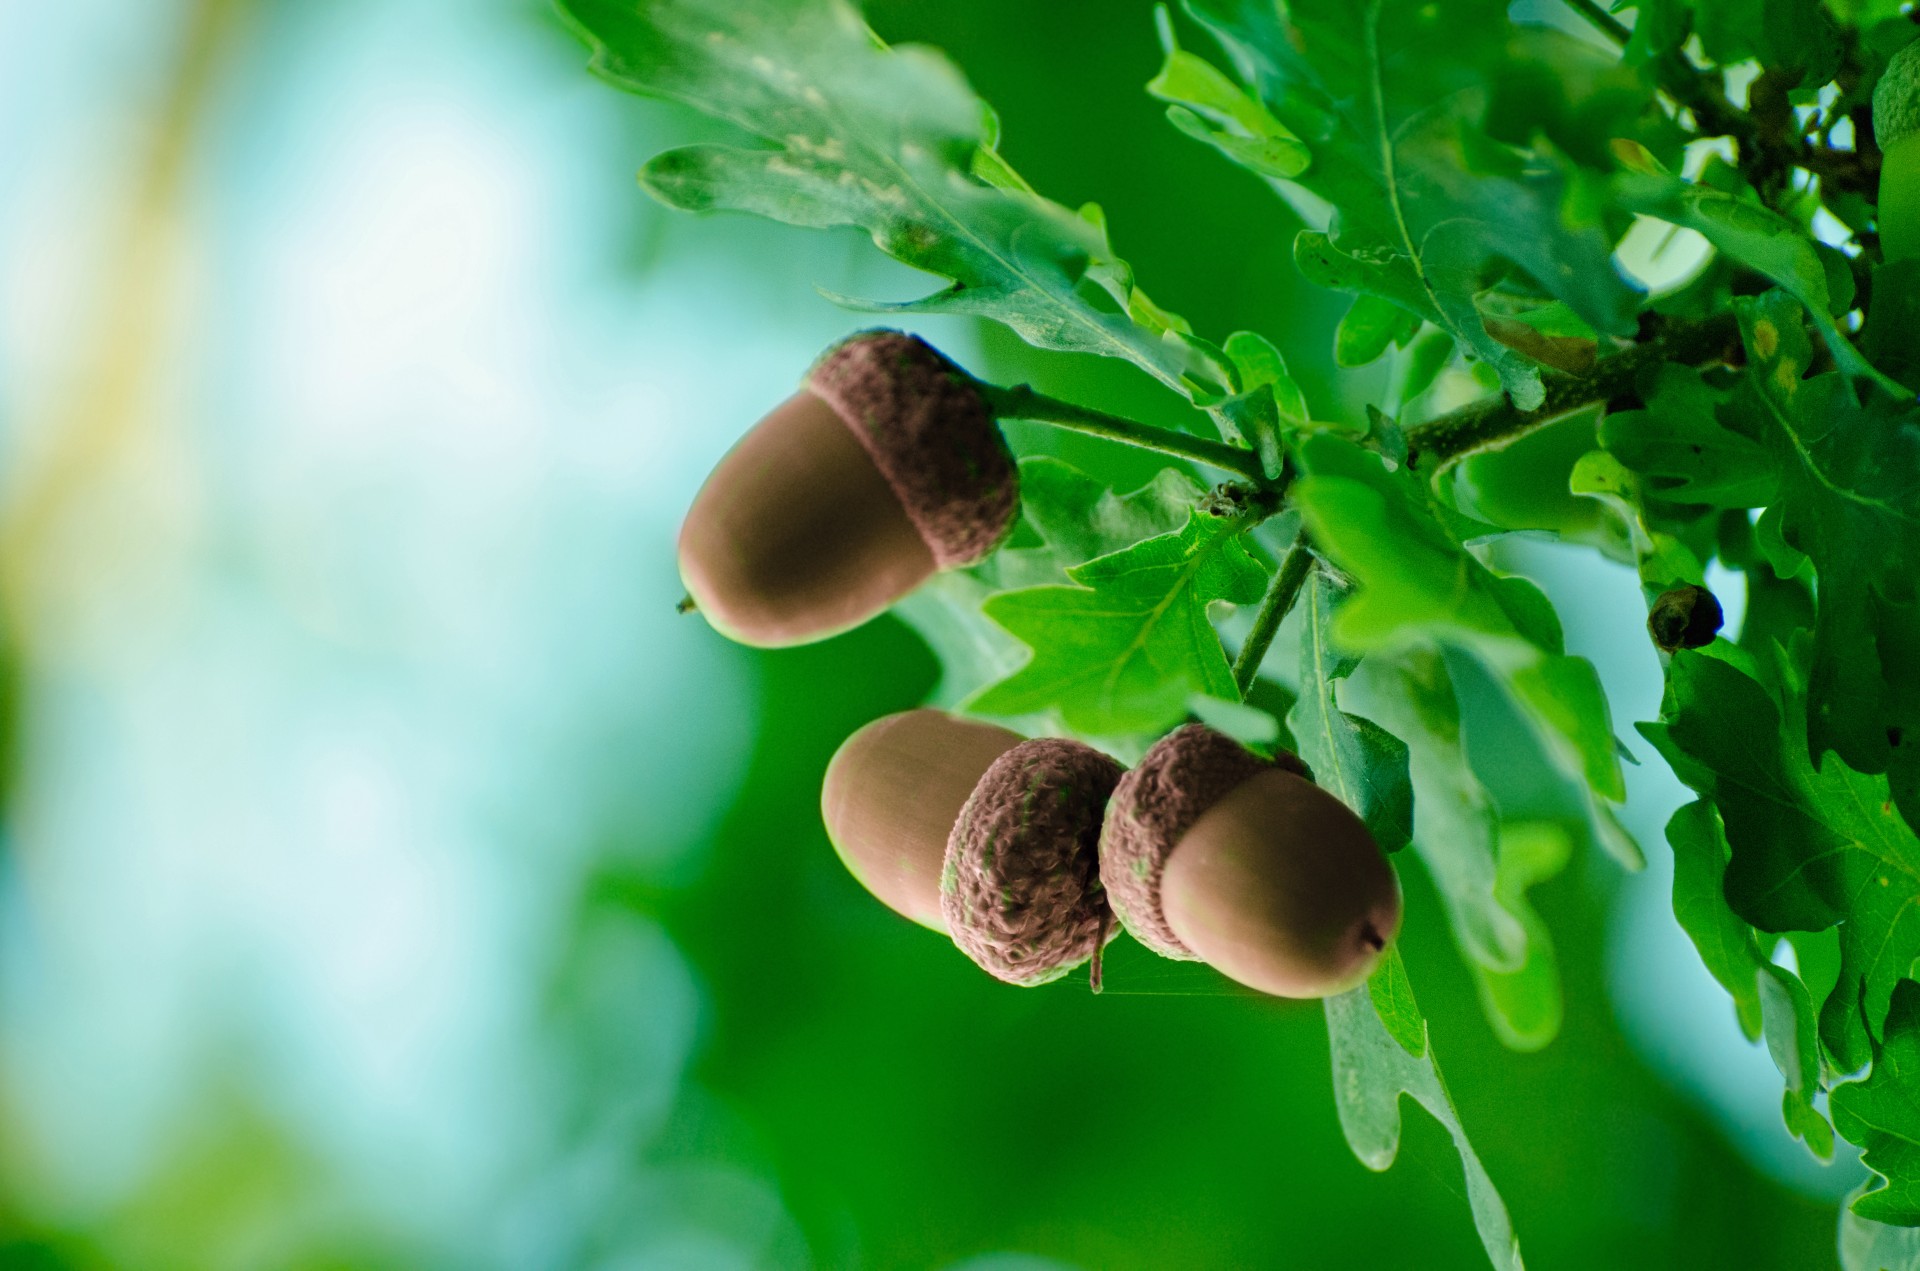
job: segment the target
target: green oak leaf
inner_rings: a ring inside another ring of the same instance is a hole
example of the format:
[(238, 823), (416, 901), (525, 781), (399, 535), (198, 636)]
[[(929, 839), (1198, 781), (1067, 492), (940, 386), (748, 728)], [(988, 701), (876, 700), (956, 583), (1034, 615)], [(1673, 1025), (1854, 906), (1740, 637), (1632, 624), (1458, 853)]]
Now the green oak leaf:
[(1861, 1019), (1867, 1034), (1878, 1036), (1896, 985), (1920, 956), (1920, 840), (1892, 807), (1886, 777), (1856, 773), (1835, 756), (1814, 770), (1803, 744), (1797, 685), (1789, 681), (1784, 709), (1759, 682), (1726, 660), (1737, 651), (1719, 641), (1707, 652), (1682, 650), (1671, 657), (1661, 722), (1639, 726), (1688, 785), (1714, 802), (1732, 852), (1725, 879), (1725, 898), (1738, 917), (1763, 931), (1819, 931), (1840, 923), (1841, 982), (1822, 1011), (1822, 1038), (1845, 1069), (1865, 1062), (1861, 1038), (1846, 1031), (1850, 1020)]
[(855, 227), (868, 233), (879, 248), (906, 264), (952, 281), (950, 288), (906, 304), (859, 306), (884, 311), (976, 315), (1002, 322), (1035, 346), (1125, 359), (1189, 396), (1213, 400), (1233, 393), (1232, 369), (1223, 355), (1140, 294), (1126, 265), (1112, 251), (1099, 216), (1082, 216), (1036, 195), (998, 158), (989, 114), (950, 62), (928, 48), (886, 48), (844, 0), (561, 0), (562, 13), (593, 49), (592, 70), (618, 87), (679, 102), (736, 125), (768, 143), (763, 149), (701, 144), (668, 151), (649, 162), (641, 178), (649, 191), (675, 208), (741, 211), (811, 228)]
[(1839, 1085), (1830, 1094), (1835, 1125), (1848, 1139), (1864, 1147), (1864, 1162), (1884, 1180), (1883, 1184), (1854, 1198), (1851, 1211), (1869, 1221), (1905, 1227), (1920, 1227), (1920, 983), (1903, 979), (1894, 991), (1883, 1039), (1874, 1046), (1872, 1070), (1866, 1079)]
[[(1019, 463), (1022, 519), (1041, 537), (1052, 576), (1043, 581), (1065, 581), (1069, 570), (1088, 561), (1121, 550), (1141, 540), (1177, 531), (1206, 492), (1204, 487), (1183, 469), (1165, 468), (1139, 489), (1121, 494), (1067, 462), (1050, 456), (1025, 457)], [(1014, 549), (1002, 548), (1001, 557)]]
[(1622, 203), (1637, 212), (1697, 231), (1721, 253), (1765, 275), (1803, 307), (1843, 372), (1873, 382), (1897, 398), (1912, 396), (1908, 390), (1873, 366), (1854, 346), (1834, 320), (1835, 300), (1827, 264), (1809, 230), (1761, 204), (1702, 183), (1689, 182), (1665, 173), (1632, 170), (1619, 176)]
[[(1516, 273), (1546, 298), (1562, 300), (1599, 332), (1626, 335), (1638, 300), (1611, 263), (1612, 237), (1597, 216), (1582, 214), (1569, 194), (1570, 168), (1551, 145), (1531, 152), (1488, 133), (1487, 109), (1513, 58), (1504, 0), (1293, 0), (1283, 8), (1250, 0), (1188, 0), (1187, 7), (1249, 72), (1269, 112), (1307, 145), (1312, 163), (1289, 181), (1334, 207), (1337, 225), (1319, 244), (1295, 247), (1310, 278), (1388, 299), (1440, 325), (1500, 373), (1504, 387), (1524, 410), (1539, 405), (1544, 391), (1536, 366), (1489, 334), (1474, 301), (1476, 294)], [(1566, 59), (1603, 67), (1607, 59), (1560, 32), (1536, 34)], [(1333, 256), (1373, 263), (1369, 271), (1314, 269)]]
[(1735, 302), (1751, 364), (1749, 385), (1782, 474), (1775, 524), (1785, 543), (1811, 560), (1819, 579), (1810, 686), (1808, 741), (1815, 756), (1831, 750), (1860, 772), (1893, 774), (1895, 791), (1911, 824), (1920, 824), (1920, 407), (1874, 395), (1863, 406), (1837, 372), (1804, 378), (1813, 352), (1788, 298), (1774, 292)]
[(1714, 978), (1732, 995), (1742, 1031), (1752, 1040), (1765, 1036), (1768, 1048), (1784, 1078), (1783, 1119), (1816, 1155), (1826, 1159), (1832, 1155), (1832, 1127), (1812, 1104), (1821, 1083), (1817, 1014), (1806, 989), (1797, 976), (1767, 959), (1751, 926), (1728, 907), (1723, 887), (1730, 849), (1712, 804), (1697, 800), (1675, 811), (1665, 830), (1674, 853), (1673, 910)]
[(965, 709), (991, 715), (1018, 715), (1055, 709), (1070, 729), (1095, 736), (1160, 731), (1183, 718), (1192, 693), (1237, 700), (1238, 689), (1206, 608), (1215, 600), (1247, 605), (1261, 600), (1268, 575), (1239, 540), (1247, 520), (1196, 507), (1181, 531), (1158, 536), (1074, 567), (1067, 573), (1080, 586), (1043, 586), (999, 593), (984, 602), (984, 613), (1034, 651), (1023, 667), (969, 699)]
[(1357, 297), (1337, 326), (1335, 334), (1335, 361), (1341, 367), (1356, 367), (1370, 364), (1386, 353), (1389, 347), (1408, 345), (1422, 326), (1422, 317), (1380, 297), (1362, 294)]
[(1324, 569), (1314, 569), (1299, 601), (1302, 617), (1298, 697), (1287, 723), (1319, 785), (1358, 813), (1384, 851), (1396, 852), (1410, 840), (1412, 825), (1412, 792), (1406, 745), (1372, 721), (1341, 710), (1336, 699), (1337, 685), (1355, 669), (1359, 659), (1336, 646), (1332, 631), (1336, 603), (1342, 589)]
[(1369, 983), (1325, 1000), (1336, 1106), (1345, 1137), (1358, 1159), (1371, 1170), (1383, 1171), (1391, 1166), (1398, 1152), (1401, 1126), (1400, 1099), (1404, 1093), (1427, 1110), (1451, 1136), (1460, 1155), (1469, 1205), (1484, 1249), (1496, 1271), (1522, 1271), (1523, 1261), (1505, 1204), (1472, 1146), (1433, 1055), (1424, 1018), (1420, 1014), (1397, 949), (1389, 951)]
[(1332, 633), (1341, 646), (1361, 653), (1435, 639), (1469, 650), (1494, 671), (1558, 767), (1579, 779), (1589, 801), (1595, 838), (1633, 868), (1639, 855), (1605, 809), (1604, 801), (1621, 802), (1625, 791), (1605, 697), (1591, 663), (1564, 654), (1558, 622), (1546, 597), (1528, 580), (1495, 574), (1458, 543), (1418, 480), (1403, 468), (1389, 469), (1383, 457), (1326, 432), (1304, 439), (1296, 454), (1304, 474), (1289, 492), (1321, 551), (1358, 583), (1357, 592), (1340, 607)]
[(1413, 797), (1412, 844), (1440, 892), (1454, 935), (1477, 982), (1489, 1020), (1506, 1045), (1529, 1050), (1545, 1045), (1557, 1030), (1562, 1012), (1560, 986), (1550, 943), (1524, 896), (1525, 888), (1551, 872), (1532, 850), (1538, 841), (1516, 842), (1520, 856), (1507, 861), (1499, 810), (1469, 758), (1459, 699), (1445, 657), (1432, 649), (1409, 649), (1364, 658), (1349, 676), (1363, 709), (1406, 746)]
[(1729, 508), (1760, 508), (1772, 502), (1779, 489), (1779, 463), (1760, 437), (1758, 422), (1739, 409), (1731, 392), (1714, 388), (1693, 368), (1664, 363), (1643, 390), (1645, 409), (1607, 413), (1598, 434), (1604, 449), (1646, 480), (1645, 493), (1666, 501)]
[(1170, 103), (1168, 117), (1180, 130), (1212, 146), (1243, 167), (1263, 176), (1283, 178), (1298, 176), (1311, 162), (1306, 144), (1230, 78), (1206, 60), (1179, 47), (1167, 10), (1163, 6), (1155, 15), (1166, 57), (1160, 70), (1146, 88), (1154, 97)]

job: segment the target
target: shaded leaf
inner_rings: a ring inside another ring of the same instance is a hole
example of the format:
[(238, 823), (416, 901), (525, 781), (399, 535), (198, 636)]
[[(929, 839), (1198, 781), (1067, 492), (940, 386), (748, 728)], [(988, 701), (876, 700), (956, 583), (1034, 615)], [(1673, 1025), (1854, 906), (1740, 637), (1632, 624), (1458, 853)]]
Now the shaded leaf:
[(1920, 1227), (1920, 983), (1903, 979), (1894, 992), (1884, 1039), (1874, 1047), (1873, 1068), (1867, 1079), (1836, 1086), (1830, 1097), (1836, 1128), (1864, 1148), (1864, 1162), (1884, 1180), (1883, 1184), (1856, 1196), (1850, 1208), (1863, 1219), (1905, 1227)]
[(1706, 652), (1682, 650), (1672, 656), (1661, 724), (1640, 724), (1640, 730), (1662, 751), (1683, 781), (1715, 802), (1732, 852), (1724, 892), (1735, 914), (1761, 931), (1817, 931), (1840, 923), (1841, 981), (1822, 1013), (1822, 1038), (1846, 1070), (1867, 1060), (1839, 1029), (1841, 1022), (1858, 1010), (1869, 1032), (1878, 1036), (1895, 988), (1920, 954), (1920, 841), (1890, 805), (1886, 778), (1859, 774), (1832, 756), (1816, 771), (1805, 755), (1794, 697), (1784, 712), (1757, 681), (1722, 658), (1728, 648), (1722, 641)]
[(1384, 851), (1398, 851), (1411, 838), (1412, 796), (1406, 744), (1369, 720), (1340, 710), (1336, 696), (1338, 684), (1352, 672), (1359, 659), (1338, 649), (1331, 634), (1339, 587), (1322, 568), (1314, 570), (1299, 601), (1302, 617), (1298, 699), (1287, 721), (1300, 746), (1300, 754), (1314, 772), (1316, 783), (1358, 813)]
[[(562, 0), (562, 12), (593, 48), (593, 71), (620, 87), (679, 102), (733, 123), (769, 144), (763, 150), (704, 144), (670, 151), (648, 163), (642, 181), (657, 197), (681, 209), (744, 211), (801, 226), (862, 228), (887, 255), (952, 281), (952, 287), (908, 304), (866, 306), (882, 311), (969, 314), (1000, 320), (1035, 346), (1121, 357), (1188, 395), (1220, 397), (1232, 393), (1231, 371), (1223, 356), (1136, 292), (1130, 271), (1108, 246), (1104, 226), (1035, 195), (992, 153), (988, 113), (949, 62), (926, 48), (889, 49), (876, 39), (846, 0), (650, 0)], [(1084, 278), (1109, 295), (1104, 306), (1081, 290)]]
[[(1358, 1159), (1371, 1170), (1383, 1171), (1391, 1166), (1399, 1150), (1401, 1095), (1409, 1095), (1446, 1129), (1460, 1154), (1469, 1204), (1482, 1244), (1493, 1266), (1501, 1271), (1522, 1271), (1522, 1255), (1503, 1201), (1471, 1145), (1432, 1053), (1423, 1018), (1419, 1025), (1420, 1045), (1411, 1048), (1403, 1041), (1418, 1014), (1398, 951), (1391, 949), (1374, 975), (1374, 983), (1386, 982), (1378, 998), (1367, 984), (1326, 1000), (1335, 1096), (1343, 1132)], [(1391, 1026), (1376, 1004), (1388, 1001)]]
[(1874, 395), (1863, 407), (1837, 372), (1804, 378), (1813, 354), (1797, 315), (1784, 295), (1775, 292), (1735, 303), (1752, 366), (1748, 382), (1782, 474), (1775, 526), (1784, 542), (1810, 559), (1819, 577), (1809, 693), (1808, 742), (1815, 757), (1831, 749), (1858, 772), (1890, 772), (1911, 824), (1920, 820), (1920, 626), (1920, 408)]

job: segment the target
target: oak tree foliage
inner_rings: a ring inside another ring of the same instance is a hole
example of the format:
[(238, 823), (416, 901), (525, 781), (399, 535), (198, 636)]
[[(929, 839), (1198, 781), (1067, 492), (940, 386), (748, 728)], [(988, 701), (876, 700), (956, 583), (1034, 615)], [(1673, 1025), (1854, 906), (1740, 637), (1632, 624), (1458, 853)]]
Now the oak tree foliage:
[[(922, 300), (848, 305), (894, 314), (963, 314), (1002, 323), (1035, 347), (1125, 360), (1180, 396), (1258, 480), (1208, 488), (1220, 473), (1174, 466), (1138, 490), (1045, 457), (1023, 462), (1023, 515), (1005, 547), (981, 566), (935, 580), (900, 608), (943, 660), (942, 700), (983, 715), (1090, 738), (1125, 756), (1193, 715), (1238, 721), (1253, 741), (1284, 737), (1407, 868), (1428, 870), (1494, 1030), (1516, 1049), (1549, 1045), (1563, 1013), (1551, 935), (1527, 893), (1584, 852), (1636, 867), (1641, 850), (1620, 827), (1621, 759), (1636, 728), (1697, 797), (1668, 824), (1676, 914), (1750, 1037), (1763, 1038), (1780, 1071), (1785, 1126), (1821, 1157), (1846, 1137), (1879, 1177), (1843, 1213), (1841, 1248), (1861, 1265), (1918, 1265), (1920, 1210), (1920, 611), (1920, 267), (1880, 260), (1871, 97), (1887, 61), (1916, 31), (1890, 0), (1588, 0), (1549, 23), (1511, 17), (1507, 0), (1190, 0), (1158, 17), (1165, 61), (1141, 75), (1172, 126), (1267, 185), (1305, 221), (1293, 257), (1308, 281), (1352, 297), (1333, 350), (1338, 366), (1393, 362), (1389, 393), (1358, 419), (1305, 398), (1286, 368), (1289, 331), (1203, 333), (1148, 298), (1098, 207), (1066, 208), (1032, 188), (999, 154), (997, 118), (940, 52), (885, 44), (846, 0), (561, 0), (601, 76), (622, 88), (680, 102), (737, 126), (737, 142), (670, 149), (645, 165), (643, 186), (675, 208), (747, 212), (810, 228), (851, 227), (933, 280)], [(1657, 655), (1668, 678), (1659, 719), (1616, 720), (1592, 665), (1566, 651), (1552, 604), (1535, 584), (1499, 568), (1491, 546), (1516, 531), (1553, 533), (1631, 566), (1645, 599), (1731, 571), (1746, 589), (1745, 619), (1703, 647)], [(1471, 1214), (1494, 1266), (1520, 1267), (1519, 1240), (1446, 1090), (1405, 963), (1393, 953), (1368, 985), (1326, 1003), (1339, 1117), (1360, 1160), (1384, 1170), (1396, 1154), (1403, 1093), (1438, 1118), (1459, 1147)], [(1838, 930), (1839, 983), (1822, 999), (1770, 953), (1784, 935)], [(1704, 263), (1649, 288), (1624, 267), (1629, 239), (1697, 234)], [(1288, 684), (1292, 708), (1265, 723), (1246, 699), (1255, 673)], [(1257, 619), (1249, 651), (1229, 617), (1292, 607), (1278, 644)], [(1281, 587), (1290, 540), (1311, 564)]]

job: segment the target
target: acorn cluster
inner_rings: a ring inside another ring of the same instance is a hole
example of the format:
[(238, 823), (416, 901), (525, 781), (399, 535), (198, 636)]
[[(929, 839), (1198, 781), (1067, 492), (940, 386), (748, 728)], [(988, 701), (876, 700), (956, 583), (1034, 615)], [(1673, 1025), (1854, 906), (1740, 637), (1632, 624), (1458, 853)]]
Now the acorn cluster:
[(1044, 984), (1091, 960), (1122, 926), (1148, 947), (1170, 958), (1204, 961), (1243, 985), (1288, 998), (1322, 997), (1362, 982), (1397, 931), (1402, 907), (1396, 877), (1362, 822), (1343, 803), (1319, 789), (1293, 755), (1265, 760), (1205, 724), (1187, 724), (1161, 739), (1130, 772), (1090, 745), (1058, 737), (1024, 740), (1008, 730), (924, 708), (882, 718), (848, 738), (829, 765), (821, 803), (829, 837), (853, 876), (895, 911), (947, 935), (973, 960), (1000, 980), (1021, 985)]
[[(1318, 997), (1361, 983), (1398, 930), (1401, 908), (1397, 878), (1363, 823), (1290, 753), (1266, 760), (1206, 725), (1188, 724), (1158, 741), (1130, 772), (1095, 747), (1064, 738), (1025, 738), (999, 727), (926, 708), (885, 717), (858, 731), (839, 748), (826, 773), (821, 807), (832, 843), (852, 874), (889, 908), (942, 933), (995, 978), (1023, 986), (1049, 982), (1090, 961), (1097, 988), (1100, 949), (1122, 928), (1165, 957), (1205, 961), (1238, 982), (1277, 996)], [(680, 568), (692, 603), (723, 635), (772, 648), (823, 639), (871, 618), (938, 571), (983, 560), (1007, 534), (1018, 508), (1017, 469), (977, 382), (916, 336), (875, 330), (829, 349), (798, 392), (773, 411), (724, 458), (697, 496), (680, 533)]]

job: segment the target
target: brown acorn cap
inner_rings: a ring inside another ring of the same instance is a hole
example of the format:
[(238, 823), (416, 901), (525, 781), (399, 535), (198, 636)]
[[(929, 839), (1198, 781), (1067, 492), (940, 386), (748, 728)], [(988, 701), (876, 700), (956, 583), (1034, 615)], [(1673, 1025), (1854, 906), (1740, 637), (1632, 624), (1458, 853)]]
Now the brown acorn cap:
[(859, 729), (839, 747), (828, 766), (822, 788), (822, 815), (834, 848), (855, 879), (896, 912), (937, 931), (946, 932), (941, 885), (949, 837), (963, 807), (995, 760), (1024, 741), (1018, 733), (930, 708), (888, 715)]
[(919, 337), (897, 331), (875, 330), (856, 334), (828, 351), (809, 373), (808, 386), (834, 408), (869, 453), (942, 570), (968, 565), (986, 557), (1008, 532), (1017, 511), (1017, 468), (991, 412), (971, 377)]
[(1042, 738), (1021, 743), (1001, 755), (987, 770), (964, 805), (949, 837), (942, 878), (942, 909), (955, 944), (985, 970), (1003, 981), (1030, 987), (1056, 979), (1096, 954), (1115, 929), (1099, 878), (1098, 845), (1103, 810), (1123, 771), (1118, 763), (1091, 747), (1068, 739)]
[(1197, 820), (1236, 788), (1261, 772), (1281, 770), (1309, 777), (1307, 766), (1289, 752), (1281, 751), (1273, 762), (1259, 758), (1235, 740), (1201, 723), (1184, 725), (1156, 743), (1115, 789), (1100, 842), (1100, 875), (1113, 910), (1135, 939), (1163, 956), (1183, 960), (1199, 959), (1167, 923), (1161, 893), (1166, 860)]

